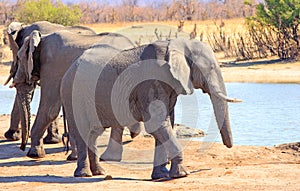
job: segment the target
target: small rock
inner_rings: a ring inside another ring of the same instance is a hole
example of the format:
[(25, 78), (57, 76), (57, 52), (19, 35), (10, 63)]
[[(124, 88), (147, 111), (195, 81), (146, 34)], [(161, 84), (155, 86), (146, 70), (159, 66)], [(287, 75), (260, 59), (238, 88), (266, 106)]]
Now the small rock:
[[(197, 137), (201, 137), (205, 136), (205, 134), (202, 130), (195, 128), (188, 127), (184, 125), (180, 124), (174, 124), (174, 130), (173, 128), (175, 135), (176, 133), (177, 138), (188, 138)], [(145, 131), (144, 127), (142, 127), (142, 131), (141, 131), (140, 135), (144, 137), (150, 137), (152, 136)], [(123, 134), (123, 135), (128, 136), (126, 135), (130, 136), (130, 132), (126, 127)]]
[(104, 180), (112, 180), (112, 176), (108, 174), (108, 175), (105, 176)]
[(281, 149), (292, 149), (292, 150), (300, 152), (300, 142), (297, 142), (293, 143), (288, 143), (282, 144), (275, 146), (276, 148)]

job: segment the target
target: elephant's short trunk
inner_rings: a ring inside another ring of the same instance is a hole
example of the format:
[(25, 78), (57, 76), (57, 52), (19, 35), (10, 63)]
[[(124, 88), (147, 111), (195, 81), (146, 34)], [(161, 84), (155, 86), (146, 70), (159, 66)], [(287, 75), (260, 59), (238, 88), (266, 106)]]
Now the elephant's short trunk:
[(33, 95), (34, 87), (35, 86), (19, 85), (17, 87), (17, 94), (18, 102), (20, 113), (21, 124), (22, 132), (22, 139), (20, 149), (24, 151), (26, 147), (27, 142), (29, 137), (30, 123), (31, 114), (30, 109), (30, 103)]

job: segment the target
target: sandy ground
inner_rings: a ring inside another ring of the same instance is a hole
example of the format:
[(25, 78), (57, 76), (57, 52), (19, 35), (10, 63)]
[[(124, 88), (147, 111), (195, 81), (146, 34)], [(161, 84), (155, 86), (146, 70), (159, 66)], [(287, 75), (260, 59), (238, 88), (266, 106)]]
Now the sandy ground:
[[(160, 182), (150, 181), (154, 143), (152, 137), (138, 137), (131, 141), (128, 135), (124, 136), (124, 149), (122, 162), (118, 163), (102, 163), (107, 173), (113, 177), (112, 180), (104, 180), (104, 176), (97, 176), (90, 178), (75, 178), (72, 176), (76, 166), (76, 162), (67, 162), (65, 153), (62, 144), (46, 145), (46, 150), (47, 154), (45, 158), (36, 160), (26, 157), (26, 152), (22, 152), (19, 148), (19, 141), (15, 142), (6, 142), (2, 134), (7, 130), (10, 115), (2, 115), (0, 118), (0, 190), (42, 190), (46, 191), (59, 190), (135, 190), (206, 190), (242, 190), (300, 190), (300, 184), (299, 180), (300, 172), (300, 150), (285, 149), (281, 149), (273, 147), (253, 146), (235, 146), (229, 149), (218, 143), (204, 143), (187, 140), (181, 140), (184, 150), (185, 159), (184, 163), (191, 173), (188, 177)], [(103, 152), (106, 146), (108, 136), (107, 134), (99, 138), (99, 153)]]

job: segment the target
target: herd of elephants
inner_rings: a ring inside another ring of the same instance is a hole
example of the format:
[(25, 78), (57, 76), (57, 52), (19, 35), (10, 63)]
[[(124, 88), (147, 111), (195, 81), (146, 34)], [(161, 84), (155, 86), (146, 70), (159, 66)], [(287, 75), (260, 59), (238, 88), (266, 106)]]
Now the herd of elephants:
[[(33, 158), (40, 158), (45, 156), (44, 143), (57, 143), (61, 141), (57, 126), (56, 119), (62, 107), (65, 120), (65, 124), (68, 128), (72, 151), (66, 160), (77, 160), (77, 167), (74, 173), (75, 177), (87, 177), (95, 175), (102, 175), (106, 172), (100, 165), (100, 160), (113, 161), (122, 161), (122, 136), (124, 127), (128, 127), (132, 137), (138, 136), (142, 126), (155, 138), (155, 146), (152, 179), (186, 177), (189, 173), (183, 164), (183, 152), (179, 142), (173, 134), (172, 129), (174, 122), (174, 108), (179, 94), (187, 95), (192, 94), (195, 89), (200, 89), (209, 95), (213, 107), (216, 120), (223, 142), (228, 148), (232, 147), (232, 136), (228, 111), (228, 102), (240, 102), (241, 100), (228, 97), (220, 68), (211, 48), (204, 43), (194, 39), (187, 39), (179, 38), (168, 40), (161, 40), (138, 46), (125, 36), (117, 33), (105, 33), (97, 34), (87, 27), (77, 26), (68, 27), (44, 21), (40, 21), (27, 25), (14, 21), (8, 26), (7, 31), (9, 42), (13, 55), (10, 74), (5, 84), (11, 82), (10, 87), (17, 89), (9, 127), (5, 134), (6, 139), (14, 141), (21, 139), (21, 147), (24, 151), (30, 134), (31, 144), (27, 156)], [(35, 121), (30, 129), (30, 103), (37, 84), (41, 89), (40, 101)], [(96, 139), (105, 129), (111, 127), (111, 132), (107, 150), (98, 158)], [(165, 166), (170, 162), (170, 170)], [(47, 136), (43, 137), (47, 129)]]

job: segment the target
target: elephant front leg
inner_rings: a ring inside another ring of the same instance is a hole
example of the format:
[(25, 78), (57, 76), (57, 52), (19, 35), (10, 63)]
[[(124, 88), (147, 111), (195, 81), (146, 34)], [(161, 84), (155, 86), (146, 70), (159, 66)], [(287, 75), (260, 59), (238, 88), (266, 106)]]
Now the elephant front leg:
[(166, 178), (170, 178), (169, 175), (169, 171), (166, 167), (167, 163), (168, 163), (167, 154), (165, 149), (163, 145), (158, 139), (155, 139), (155, 148), (154, 159), (153, 170), (151, 176), (151, 177), (154, 181), (156, 179)]
[[(168, 117), (162, 124), (161, 126), (154, 131), (150, 132), (161, 144), (163, 146), (159, 146), (165, 149), (166, 153), (166, 155), (164, 153), (155, 155), (155, 157), (154, 161), (161, 161), (165, 160), (166, 156), (169, 158), (171, 159), (171, 168), (169, 174), (170, 178), (178, 178), (187, 176), (189, 173), (184, 166), (182, 162), (183, 160), (183, 156), (182, 149), (180, 145), (172, 131), (171, 127), (170, 118)], [(150, 124), (146, 124), (144, 125), (148, 125)], [(147, 126), (146, 129), (147, 131)]]
[(10, 121), (10, 126), (8, 130), (6, 131), (4, 135), (7, 140), (11, 141), (15, 141), (20, 140), (21, 136), (20, 127), (19, 129), (20, 118), (20, 114), (18, 104), (16, 98), (15, 99), (15, 100), (11, 114)]
[(122, 137), (124, 128), (123, 127), (119, 127), (117, 128), (111, 128), (111, 132), (109, 142), (107, 147), (104, 153), (101, 155), (100, 160), (103, 161), (113, 161), (120, 162), (122, 158), (123, 149), (122, 142)]

